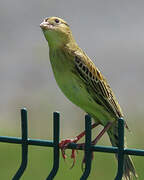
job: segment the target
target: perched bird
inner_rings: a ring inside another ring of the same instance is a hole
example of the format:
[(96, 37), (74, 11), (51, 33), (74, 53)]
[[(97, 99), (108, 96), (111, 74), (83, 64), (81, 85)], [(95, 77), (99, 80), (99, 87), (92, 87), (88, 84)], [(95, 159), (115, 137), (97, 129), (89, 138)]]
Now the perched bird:
[[(49, 52), (50, 60), (55, 78), (58, 85), (67, 98), (86, 112), (92, 116), (95, 122), (92, 128), (100, 124), (105, 127), (100, 134), (96, 138), (91, 144), (96, 144), (97, 142), (104, 133), (107, 132), (111, 142), (112, 146), (118, 146), (118, 119), (124, 116), (121, 109), (112, 90), (104, 77), (95, 65), (87, 55), (79, 47), (74, 39), (71, 31), (69, 26), (66, 21), (60, 18), (56, 17), (50, 17), (44, 19), (40, 26), (48, 43), (49, 47)], [(133, 163), (129, 155), (125, 155), (124, 160), (124, 179), (131, 180), (133, 176), (137, 177)], [(61, 148), (63, 157), (65, 158), (65, 149), (69, 143), (73, 142), (77, 142), (84, 134), (84, 132), (78, 136), (74, 139), (65, 140), (60, 143)], [(75, 161), (75, 155), (73, 150), (72, 157)], [(127, 127), (126, 122), (125, 125)]]

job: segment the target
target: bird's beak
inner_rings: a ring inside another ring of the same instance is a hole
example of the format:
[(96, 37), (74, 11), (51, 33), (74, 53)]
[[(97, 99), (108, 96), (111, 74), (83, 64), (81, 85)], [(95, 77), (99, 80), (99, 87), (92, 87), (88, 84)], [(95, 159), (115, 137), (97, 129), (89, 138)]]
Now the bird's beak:
[(40, 24), (40, 26), (43, 30), (44, 29), (49, 25), (49, 23), (44, 21)]
[(54, 26), (48, 22), (44, 21), (40, 24), (41, 29), (44, 30), (50, 30), (54, 28)]

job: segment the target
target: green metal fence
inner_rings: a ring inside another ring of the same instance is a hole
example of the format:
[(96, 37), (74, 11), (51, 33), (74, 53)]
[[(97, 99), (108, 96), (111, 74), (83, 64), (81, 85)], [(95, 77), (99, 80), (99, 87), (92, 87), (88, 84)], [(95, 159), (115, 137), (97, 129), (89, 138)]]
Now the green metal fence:
[[(54, 112), (53, 115), (53, 141), (34, 139), (29, 139), (28, 136), (27, 115), (27, 111), (24, 107), (24, 109), (21, 109), (21, 122), (22, 136), (21, 138), (15, 137), (0, 136), (0, 142), (8, 143), (21, 144), (22, 148), (22, 159), (21, 164), (18, 170), (14, 176), (13, 176), (12, 180), (19, 180), (23, 174), (26, 169), (28, 160), (28, 146), (30, 145), (39, 146), (43, 146), (52, 147), (53, 149), (53, 167), (50, 173), (46, 179), (47, 180), (53, 180), (56, 175), (58, 171), (59, 167), (59, 156), (60, 158), (59, 149), (59, 145), (60, 123), (60, 115), (58, 112)], [(86, 180), (88, 177), (90, 173), (91, 169), (91, 162), (92, 152), (96, 151), (98, 152), (113, 153), (118, 153), (118, 166), (117, 173), (115, 179), (116, 180), (122, 180), (123, 170), (124, 154), (126, 154), (138, 156), (144, 156), (144, 150), (138, 149), (132, 149), (124, 148), (124, 121), (121, 117), (118, 122), (119, 147), (101, 146), (95, 146), (91, 145), (91, 118), (88, 114), (85, 117), (85, 129), (86, 133), (85, 142), (85, 148), (84, 148), (86, 160), (85, 158), (85, 169), (80, 179), (81, 180)], [(71, 143), (68, 147), (68, 149), (75, 149), (82, 150), (82, 147), (75, 145), (77, 144)]]

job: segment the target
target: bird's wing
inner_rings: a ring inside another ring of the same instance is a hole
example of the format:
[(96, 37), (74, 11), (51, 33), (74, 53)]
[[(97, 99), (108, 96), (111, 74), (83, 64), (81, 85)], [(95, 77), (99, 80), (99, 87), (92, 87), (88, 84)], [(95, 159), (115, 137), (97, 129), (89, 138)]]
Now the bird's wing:
[(106, 80), (99, 71), (94, 64), (88, 57), (84, 52), (80, 53), (75, 52), (75, 66), (76, 70), (80, 77), (84, 80), (87, 85), (87, 89), (92, 96), (95, 101), (99, 104), (103, 106), (112, 116), (117, 117), (123, 117), (122, 111), (119, 104), (118, 103), (113, 92), (112, 91)]

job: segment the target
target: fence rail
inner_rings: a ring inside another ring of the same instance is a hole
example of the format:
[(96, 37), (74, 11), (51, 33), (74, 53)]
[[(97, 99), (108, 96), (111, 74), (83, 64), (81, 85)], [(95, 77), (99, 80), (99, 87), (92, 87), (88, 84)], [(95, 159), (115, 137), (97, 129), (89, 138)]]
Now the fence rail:
[[(52, 147), (53, 149), (53, 167), (50, 173), (46, 179), (47, 180), (53, 180), (57, 173), (59, 168), (59, 159), (60, 155), (59, 151), (59, 147), (60, 125), (60, 116), (59, 112), (54, 112), (53, 115), (53, 141), (36, 139), (29, 139), (28, 136), (27, 115), (27, 111), (24, 107), (22, 110), (21, 108), (21, 134), (22, 134), (21, 138), (17, 137), (0, 136), (0, 142), (8, 143), (21, 144), (22, 148), (22, 159), (21, 164), (15, 175), (13, 176), (12, 180), (19, 180), (23, 174), (26, 169), (28, 161), (28, 147), (29, 145), (40, 146)], [(90, 173), (91, 169), (91, 160), (92, 152), (97, 152), (114, 153), (118, 153), (118, 164), (117, 173), (115, 179), (116, 180), (121, 180), (123, 175), (123, 170), (124, 154), (126, 154), (138, 156), (144, 156), (144, 150), (138, 149), (134, 149), (124, 148), (124, 120), (121, 118), (119, 119), (118, 124), (119, 146), (120, 147), (102, 146), (95, 146), (91, 145), (91, 118), (88, 114), (85, 117), (85, 129), (86, 133), (85, 140), (85, 158), (86, 156), (85, 163), (85, 169), (80, 179), (81, 180), (86, 180), (88, 177)], [(76, 145), (78, 144), (71, 143), (68, 147), (68, 149), (74, 149), (83, 150), (83, 148), (79, 146)]]

